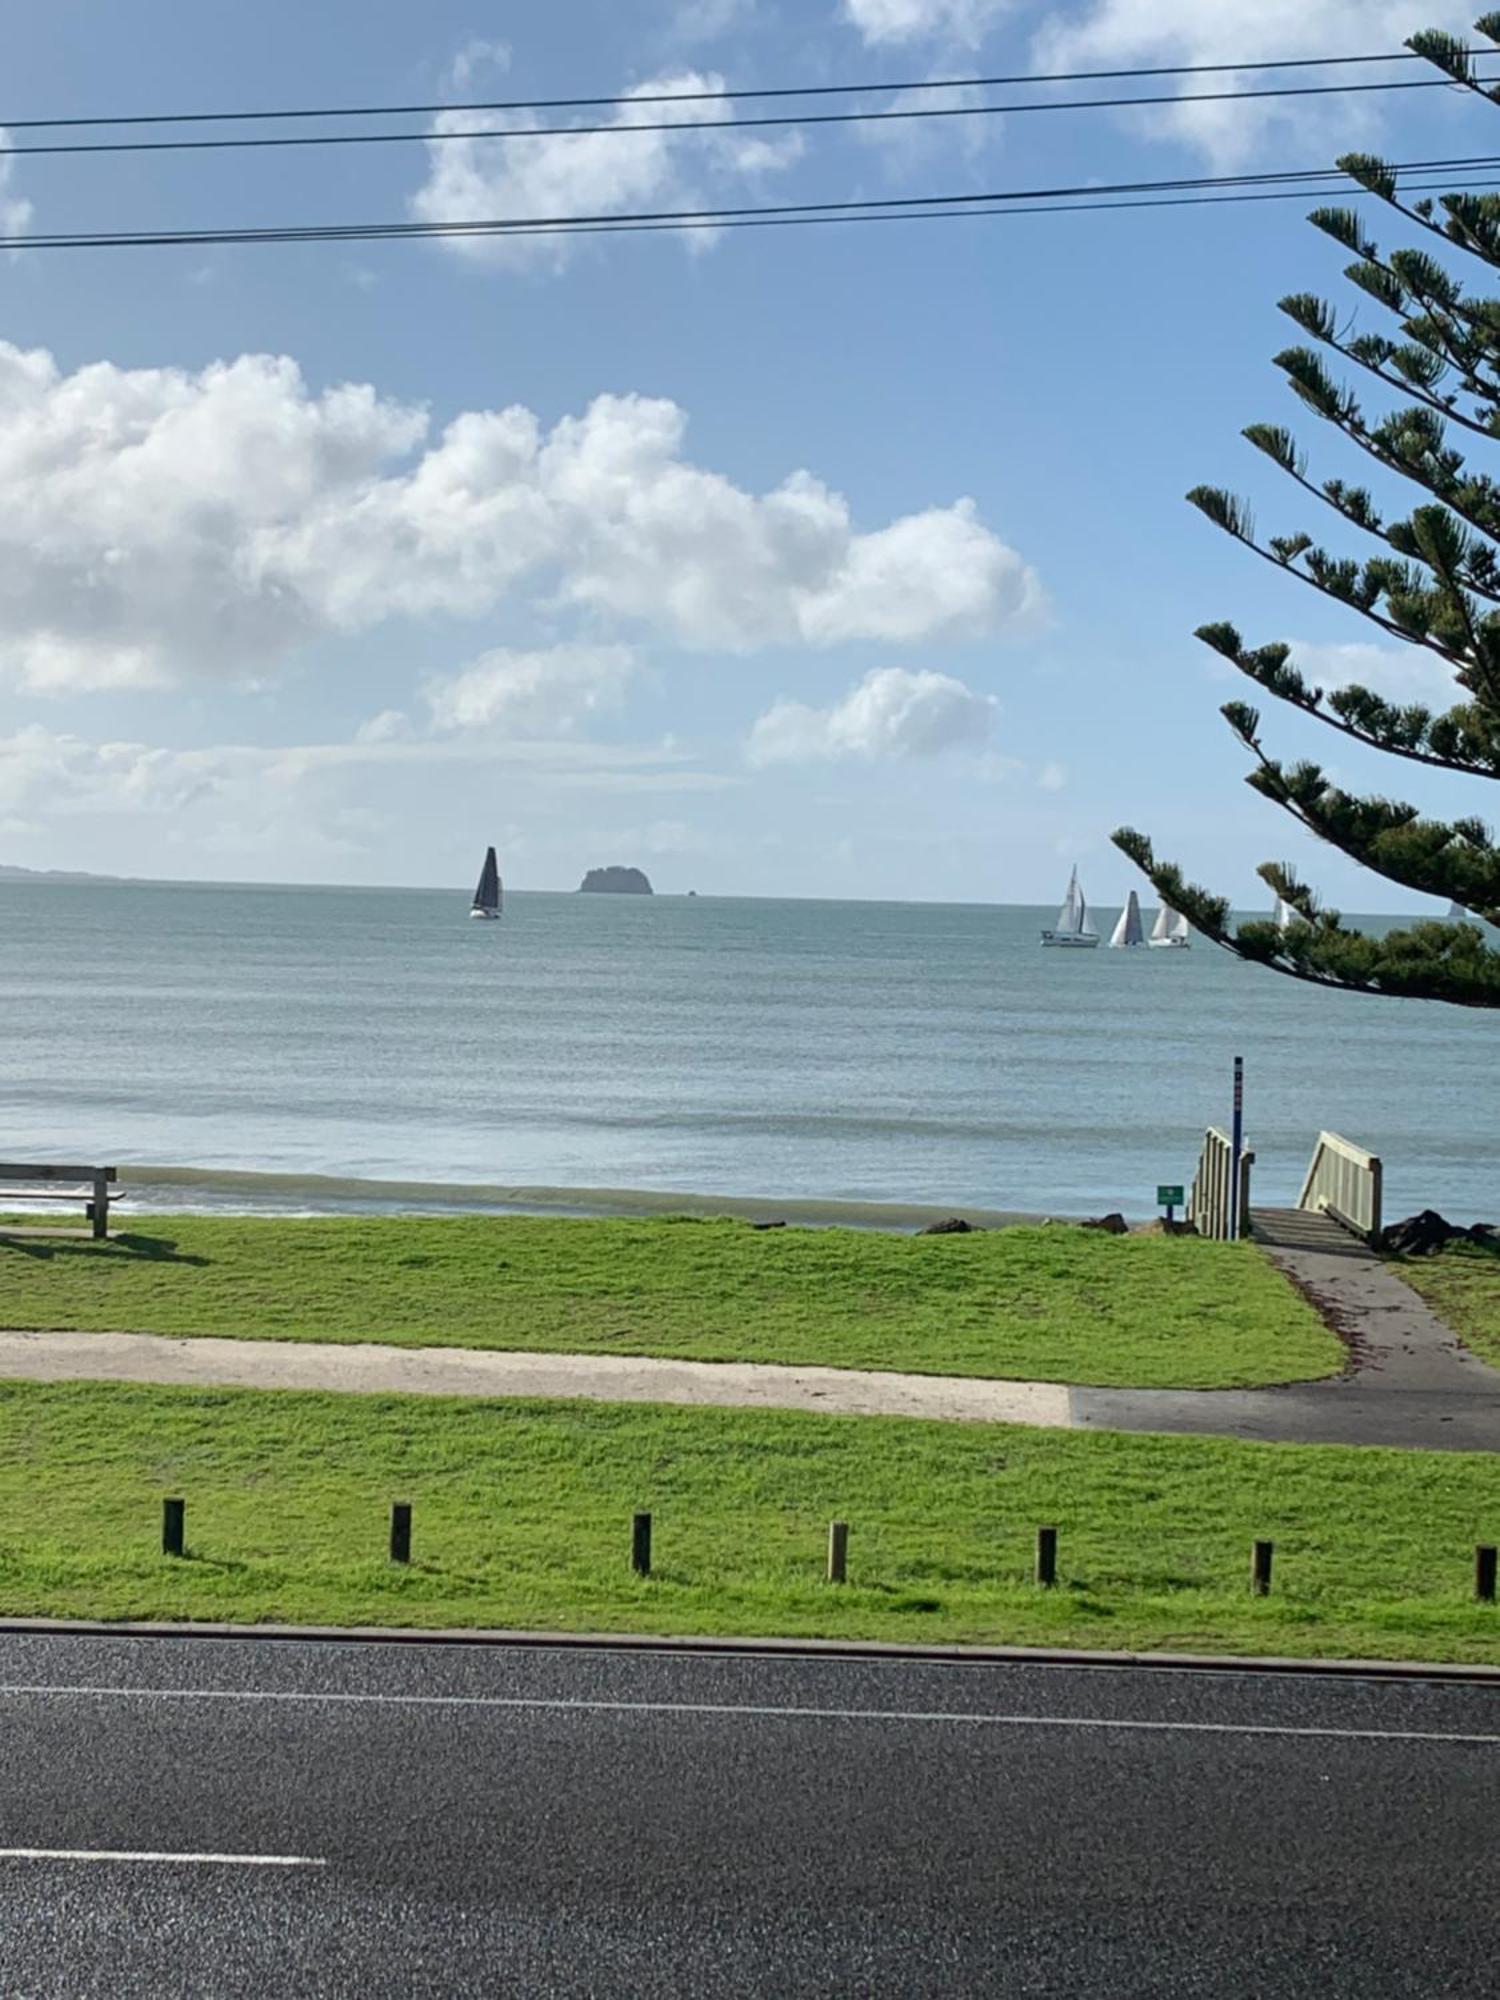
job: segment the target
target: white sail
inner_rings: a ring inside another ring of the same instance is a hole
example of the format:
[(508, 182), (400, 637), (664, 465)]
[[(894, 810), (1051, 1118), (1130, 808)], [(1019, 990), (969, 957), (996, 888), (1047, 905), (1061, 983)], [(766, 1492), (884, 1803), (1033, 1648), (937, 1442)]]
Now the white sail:
[(1124, 948), (1142, 945), (1144, 939), (1137, 893), (1132, 889), (1110, 940), (1110, 948)]
[(1088, 927), (1088, 906), (1079, 882), (1076, 864), (1071, 873), (1067, 894), (1054, 929), (1042, 931), (1041, 941), (1044, 945), (1092, 948), (1099, 944), (1099, 935)]
[(1083, 929), (1086, 907), (1079, 885), (1076, 864), (1072, 871), (1065, 901), (1059, 913), (1056, 930), (1061, 933), (1075, 933)]
[(1300, 912), (1278, 895), (1274, 912), (1274, 920), (1279, 931), (1285, 932), (1291, 924), (1300, 920)]
[(1185, 915), (1178, 913), (1173, 922), (1169, 935), (1174, 942), (1188, 943), (1190, 937), (1190, 925)]
[(1172, 912), (1163, 904), (1158, 911), (1151, 933), (1151, 942), (1156, 943), (1164, 942), (1171, 933)]

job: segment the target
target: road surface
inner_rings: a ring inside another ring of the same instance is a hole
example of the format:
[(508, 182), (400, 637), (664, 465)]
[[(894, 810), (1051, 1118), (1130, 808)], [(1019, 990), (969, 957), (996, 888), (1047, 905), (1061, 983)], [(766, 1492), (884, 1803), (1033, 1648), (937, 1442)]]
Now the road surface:
[(0, 1992), (40, 1996), (568, 1994), (1351, 1996), (1490, 1994), (1500, 1937), (1500, 1688), (1276, 1674), (426, 1645), (14, 1635), (0, 1637)]

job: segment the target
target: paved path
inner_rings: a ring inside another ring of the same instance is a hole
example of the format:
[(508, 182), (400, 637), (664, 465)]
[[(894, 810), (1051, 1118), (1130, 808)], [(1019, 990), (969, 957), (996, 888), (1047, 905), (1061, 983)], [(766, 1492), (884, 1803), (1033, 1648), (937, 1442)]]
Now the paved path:
[(1065, 1428), (1201, 1434), (1251, 1439), (1500, 1451), (1500, 1373), (1465, 1351), (1451, 1330), (1381, 1261), (1323, 1218), (1274, 1211), (1257, 1214), (1257, 1235), (1270, 1257), (1313, 1297), (1350, 1343), (1350, 1366), (1342, 1375), (1311, 1383), (1247, 1390), (1103, 1389), (1037, 1382), (654, 1358), (126, 1334), (0, 1330), (0, 1379), (109, 1381), (443, 1395), (543, 1397), (889, 1415)]
[(1352, 2000), (1491, 1995), (1500, 1936), (1495, 1824), (1500, 1788), (1500, 1695), (1494, 1688), (1264, 1673), (655, 1654), (533, 1648), (14, 1636), (0, 1639), (0, 1908), (6, 1991), (45, 2000), (191, 2000), (272, 1994), (630, 1996), (854, 1995), (1108, 1995), (1130, 2000), (1237, 2000), (1246, 1994)]

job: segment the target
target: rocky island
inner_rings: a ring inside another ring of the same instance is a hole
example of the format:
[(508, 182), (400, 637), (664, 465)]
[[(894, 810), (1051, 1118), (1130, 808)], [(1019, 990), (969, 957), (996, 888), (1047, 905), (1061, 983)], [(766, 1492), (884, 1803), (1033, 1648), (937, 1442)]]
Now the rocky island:
[(643, 871), (635, 867), (610, 866), (588, 870), (580, 886), (580, 892), (644, 895), (653, 895), (652, 885)]

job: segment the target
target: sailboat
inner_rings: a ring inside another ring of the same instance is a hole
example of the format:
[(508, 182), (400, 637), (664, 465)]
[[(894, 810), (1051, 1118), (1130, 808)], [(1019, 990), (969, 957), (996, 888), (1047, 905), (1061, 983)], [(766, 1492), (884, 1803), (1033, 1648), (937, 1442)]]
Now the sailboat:
[(1190, 946), (1190, 927), (1185, 916), (1172, 911), (1164, 904), (1159, 910), (1148, 942), (1151, 949), (1175, 948), (1184, 950)]
[(1145, 942), (1137, 893), (1132, 889), (1110, 940), (1110, 948), (1115, 949), (1142, 946)]
[(1471, 921), (1470, 913), (1456, 902), (1450, 902), (1445, 921), (1452, 923), (1467, 922)]
[(1278, 895), (1274, 911), (1274, 921), (1279, 932), (1285, 932), (1294, 923), (1302, 921), (1300, 913), (1289, 903)]
[(499, 920), (502, 907), (502, 891), (495, 848), (491, 846), (487, 849), (470, 914), (472, 919)]
[(1055, 928), (1042, 930), (1041, 943), (1045, 946), (1080, 948), (1096, 948), (1100, 941), (1098, 932), (1089, 928), (1087, 904), (1079, 883), (1076, 864), (1072, 870), (1066, 898)]

